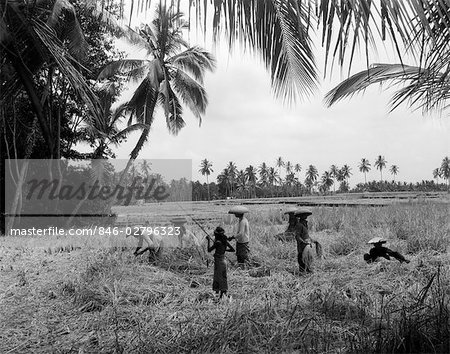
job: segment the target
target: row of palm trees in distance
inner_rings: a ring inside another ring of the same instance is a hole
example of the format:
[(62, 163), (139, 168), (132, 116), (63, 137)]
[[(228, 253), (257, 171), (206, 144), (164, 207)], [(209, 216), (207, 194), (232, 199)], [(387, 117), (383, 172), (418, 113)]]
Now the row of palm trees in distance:
[[(301, 176), (302, 166), (298, 163), (292, 163), (288, 161), (284, 161), (282, 157), (278, 157), (273, 167), (264, 162), (260, 164), (257, 168), (251, 165), (239, 170), (234, 162), (230, 161), (217, 177), (217, 184), (224, 189), (225, 196), (233, 196), (256, 197), (256, 189), (268, 190), (269, 196), (282, 195), (294, 196), (312, 192), (316, 189), (321, 193), (326, 194), (333, 186), (333, 191), (336, 192), (336, 182), (340, 183), (338, 190), (342, 192), (349, 191), (349, 179), (352, 174), (352, 168), (346, 164), (341, 167), (333, 165), (320, 176), (317, 168), (313, 165), (309, 165), (304, 173), (305, 178), (302, 185)], [(214, 170), (212, 162), (205, 158), (201, 162), (199, 172), (207, 179), (208, 199), (211, 198), (209, 177)], [(449, 157), (445, 157), (440, 167), (433, 171), (434, 179), (437, 172), (438, 176), (448, 181), (450, 173)], [(380, 182), (383, 183), (383, 170), (387, 168), (388, 163), (384, 156), (379, 155), (374, 162), (374, 167), (380, 171)], [(367, 173), (373, 168), (368, 158), (362, 158), (358, 165), (358, 170), (364, 174), (365, 184), (367, 186)], [(395, 184), (395, 178), (399, 171), (398, 165), (393, 164), (388, 168)], [(281, 176), (284, 171), (284, 178)]]

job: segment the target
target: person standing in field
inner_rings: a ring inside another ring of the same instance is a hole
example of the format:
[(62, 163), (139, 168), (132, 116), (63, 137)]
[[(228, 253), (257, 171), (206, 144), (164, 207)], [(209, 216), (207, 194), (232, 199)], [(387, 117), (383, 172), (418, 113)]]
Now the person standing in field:
[(227, 273), (227, 265), (225, 257), (225, 252), (234, 252), (235, 250), (228, 241), (227, 237), (223, 228), (217, 227), (214, 232), (215, 239), (212, 245), (210, 243), (211, 240), (209, 236), (207, 237), (208, 247), (208, 252), (215, 250), (214, 257), (214, 268), (213, 283), (212, 287), (214, 292), (217, 294), (219, 293), (219, 300), (226, 294), (228, 290)]
[(236, 239), (236, 250), (237, 262), (241, 267), (250, 262), (249, 255), (250, 252), (249, 243), (250, 232), (248, 219), (243, 215), (249, 212), (248, 208), (241, 206), (237, 206), (232, 208), (229, 212), (229, 214), (234, 214), (238, 220), (237, 224), (235, 225), (234, 232), (234, 236), (229, 240)]
[(398, 252), (392, 250), (383, 246), (387, 241), (379, 237), (372, 238), (368, 243), (373, 245), (373, 246), (368, 253), (364, 254), (364, 259), (367, 263), (371, 263), (377, 260), (377, 258), (382, 257), (389, 260), (393, 257), (401, 262), (409, 263), (411, 262)]
[(295, 217), (295, 212), (299, 209), (297, 208), (290, 208), (283, 214), (288, 215), (288, 226), (286, 230), (282, 233), (278, 234), (275, 236), (278, 240), (283, 241), (289, 241), (294, 239), (295, 237), (295, 229), (298, 221), (296, 215)]
[(295, 237), (297, 244), (297, 248), (298, 254), (297, 258), (299, 266), (300, 273), (308, 272), (312, 272), (312, 263), (313, 259), (312, 244), (314, 242), (310, 239), (309, 234), (307, 219), (308, 216), (312, 214), (312, 212), (306, 209), (299, 209), (295, 212), (295, 216), (299, 219), (295, 227)]

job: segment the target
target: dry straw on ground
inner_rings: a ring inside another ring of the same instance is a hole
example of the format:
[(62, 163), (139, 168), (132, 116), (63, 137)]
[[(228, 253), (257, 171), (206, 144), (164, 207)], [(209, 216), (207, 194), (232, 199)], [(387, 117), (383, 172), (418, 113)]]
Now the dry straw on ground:
[[(17, 244), (17, 240), (5, 238), (0, 253), (0, 353), (59, 352), (152, 352), (156, 353), (183, 352), (207, 353), (292, 352), (332, 353), (337, 352), (450, 352), (450, 272), (448, 208), (444, 205), (420, 204), (380, 208), (317, 208), (310, 219), (312, 234), (324, 247), (324, 258), (315, 264), (315, 271), (312, 275), (298, 276), (295, 243), (279, 243), (272, 235), (284, 229), (282, 216), (278, 209), (259, 211), (249, 216), (252, 229), (252, 254), (265, 267), (243, 270), (235, 266), (235, 256), (229, 253), (229, 286), (232, 299), (218, 302), (211, 290), (213, 259), (201, 249), (165, 250), (158, 265), (149, 265), (145, 255), (136, 258), (131, 255), (133, 243), (109, 245), (110, 240), (79, 240), (61, 239), (50, 241), (38, 249), (32, 241)], [(410, 264), (382, 261), (367, 266), (361, 255), (368, 250), (367, 240), (375, 235), (389, 238), (389, 246), (402, 252), (412, 260)], [(212, 223), (204, 226), (209, 230), (218, 225)], [(193, 230), (200, 232), (194, 225), (190, 225)]]

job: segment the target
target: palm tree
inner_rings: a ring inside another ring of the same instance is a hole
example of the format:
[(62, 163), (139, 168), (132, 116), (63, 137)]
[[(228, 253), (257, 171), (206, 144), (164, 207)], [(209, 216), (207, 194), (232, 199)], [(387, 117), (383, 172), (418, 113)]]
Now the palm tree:
[(332, 172), (330, 171), (325, 171), (322, 176), (321, 179), (321, 184), (322, 188), (325, 192), (328, 191), (332, 184), (333, 185), (334, 185), (334, 181), (333, 179)]
[(244, 171), (243, 170), (239, 170), (237, 173), (236, 179), (237, 181), (237, 191), (240, 193), (241, 197), (246, 198), (247, 191), (249, 190), (248, 180), (246, 175)]
[(262, 188), (266, 188), (269, 184), (268, 180), (269, 168), (265, 162), (264, 162), (258, 167), (259, 177), (259, 184), (260, 184)]
[(77, 69), (78, 65), (73, 65), (77, 60), (82, 61), (87, 51), (87, 44), (77, 18), (74, 6), (67, 1), (61, 0), (49, 0), (35, 1), (18, 0), (14, 1), (0, 1), (0, 14), (0, 45), (2, 49), (0, 53), (1, 72), (0, 79), (0, 99), (1, 105), (13, 99), (22, 88), (25, 90), (38, 121), (41, 132), (48, 150), (48, 156), (52, 158), (60, 158), (59, 140), (59, 129), (55, 133), (51, 128), (48, 115), (51, 110), (48, 107), (51, 94), (40, 95), (38, 89), (38, 72), (44, 68), (48, 69), (48, 78), (56, 71), (63, 76), (69, 85), (86, 104), (94, 119), (99, 118), (101, 109), (97, 98), (87, 83), (84, 77)]
[[(256, 172), (255, 168), (251, 165), (245, 169), (245, 173), (250, 189), (250, 197), (256, 197), (256, 190), (255, 192), (257, 181)], [(252, 193), (253, 191), (253, 195)]]
[(439, 182), (439, 177), (441, 177), (441, 172), (440, 168), (435, 168), (437, 169), (434, 169), (432, 173), (433, 173), (433, 178), (437, 179), (436, 180), (436, 184), (440, 183)]
[(182, 37), (182, 31), (187, 27), (187, 23), (182, 20), (182, 13), (177, 11), (171, 6), (167, 8), (160, 2), (156, 10), (156, 17), (152, 22), (152, 26), (142, 26), (139, 33), (142, 38), (138, 44), (147, 50), (149, 59), (123, 59), (110, 64), (99, 74), (99, 79), (109, 78), (115, 75), (125, 75), (128, 80), (138, 81), (139, 85), (127, 105), (127, 109), (138, 122), (146, 125), (130, 155), (127, 166), (123, 172), (120, 183), (147, 140), (154, 117), (154, 112), (157, 105), (161, 105), (165, 114), (167, 127), (170, 133), (176, 135), (185, 124), (183, 117), (182, 102), (189, 108), (200, 122), (208, 103), (206, 93), (202, 84), (205, 73), (214, 69), (215, 61), (209, 53), (198, 47), (189, 47)]
[(334, 180), (337, 179), (338, 171), (339, 173), (339, 168), (335, 165), (333, 164), (330, 168), (330, 178), (334, 179), (333, 180), (333, 190), (335, 193), (335, 185)]
[(226, 168), (228, 171), (228, 183), (230, 187), (230, 195), (233, 195), (233, 187), (235, 183), (238, 171), (236, 165), (231, 160)]
[(273, 196), (273, 189), (277, 182), (279, 182), (280, 178), (278, 173), (274, 167), (269, 167), (268, 170), (268, 183), (270, 187), (272, 198)]
[(200, 168), (199, 172), (204, 176), (206, 175), (207, 181), (208, 199), (209, 201), (210, 199), (210, 189), (209, 182), (208, 178), (211, 173), (211, 172), (215, 172), (212, 170), (212, 163), (205, 158), (205, 159), (201, 161)]
[(308, 169), (306, 172), (305, 177), (306, 175), (305, 183), (308, 187), (309, 185), (310, 192), (311, 194), (311, 190), (314, 183), (317, 180), (318, 176), (319, 175), (316, 167), (312, 165), (309, 165)]
[(362, 158), (360, 164), (358, 165), (359, 169), (359, 171), (364, 173), (365, 180), (365, 184), (367, 184), (366, 173), (370, 171), (371, 169), (370, 165), (371, 166), (370, 162), (366, 158)]
[(379, 155), (374, 165), (376, 166), (376, 168), (380, 170), (381, 177), (381, 181), (383, 181), (382, 176), (382, 169), (386, 167), (387, 161), (386, 162), (384, 156)]
[(217, 177), (217, 181), (219, 185), (225, 186), (225, 197), (228, 197), (229, 185), (229, 171), (226, 167)]
[(279, 169), (278, 174), (280, 178), (280, 184), (281, 182), (281, 167), (284, 167), (285, 166), (285, 162), (284, 162), (282, 157), (278, 157), (276, 161), (276, 167), (280, 168)]
[(446, 180), (447, 180), (447, 185), (449, 191), (450, 189), (449, 179), (450, 177), (450, 160), (448, 156), (442, 160), (442, 161), (440, 169), (441, 176)]
[(394, 180), (395, 182), (395, 177), (398, 173), (399, 169), (397, 165), (392, 165), (390, 168), (390, 173), (394, 176)]
[(348, 165), (344, 164), (342, 168), (340, 169), (340, 173), (342, 176), (347, 185), (347, 187), (349, 187), (349, 183), (348, 180), (352, 174), (351, 169)]
[(293, 166), (291, 162), (289, 161), (287, 161), (285, 165), (285, 167), (286, 175), (291, 174), (293, 171)]
[(147, 160), (143, 160), (141, 163), (140, 168), (141, 166), (141, 171), (142, 171), (146, 179), (149, 180), (150, 173), (151, 169), (150, 165), (152, 164), (150, 163), (148, 163)]

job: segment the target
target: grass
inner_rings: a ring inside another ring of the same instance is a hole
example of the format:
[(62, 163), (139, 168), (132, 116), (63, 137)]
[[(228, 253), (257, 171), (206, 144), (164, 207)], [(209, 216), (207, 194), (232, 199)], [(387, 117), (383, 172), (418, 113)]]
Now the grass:
[[(132, 244), (111, 243), (111, 239), (59, 239), (55, 242), (41, 242), (39, 248), (32, 242), (18, 244), (17, 240), (5, 238), (0, 253), (0, 316), (4, 319), (0, 324), (0, 352), (46, 352), (54, 350), (65, 352), (153, 352), (239, 353), (262, 352), (332, 353), (353, 352), (382, 353), (444, 353), (450, 351), (450, 274), (448, 205), (426, 203), (375, 208), (315, 208), (310, 220), (311, 236), (323, 244), (324, 258), (316, 262), (314, 274), (300, 277), (297, 273), (295, 244), (278, 242), (272, 235), (283, 230), (286, 222), (278, 207), (262, 208), (249, 214), (252, 237), (252, 254), (271, 272), (237, 269), (234, 254), (228, 254), (229, 264), (228, 273), (231, 301), (216, 302), (211, 290), (212, 276), (212, 256), (208, 268), (204, 251), (194, 249), (166, 250), (158, 266), (148, 265), (145, 256), (136, 258), (131, 255)], [(361, 258), (368, 249), (367, 240), (376, 236), (388, 237), (388, 247), (398, 250), (411, 260), (411, 264), (383, 261), (368, 265)], [(211, 223), (204, 226), (210, 231), (217, 225)], [(221, 222), (229, 231), (228, 219)], [(191, 229), (200, 233), (196, 225), (190, 225)]]

